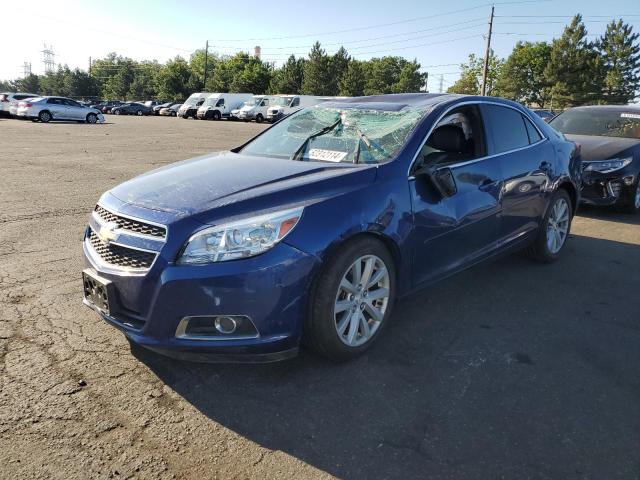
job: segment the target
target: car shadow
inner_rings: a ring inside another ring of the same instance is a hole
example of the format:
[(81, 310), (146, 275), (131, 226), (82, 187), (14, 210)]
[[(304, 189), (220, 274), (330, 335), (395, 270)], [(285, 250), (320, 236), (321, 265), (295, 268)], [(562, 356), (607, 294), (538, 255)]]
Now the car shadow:
[(599, 220), (612, 221), (614, 222), (635, 225), (640, 225), (640, 215), (637, 214), (623, 213), (616, 210), (612, 207), (604, 207), (588, 205), (581, 205), (577, 213), (578, 216)]
[(132, 352), (166, 384), (209, 419), (271, 450), (280, 450), (339, 478), (459, 478), (632, 478), (640, 461), (640, 348), (640, 299), (629, 285), (640, 286), (640, 269), (627, 267), (640, 264), (640, 246), (573, 235), (560, 261), (550, 265), (539, 265), (519, 254), (473, 268), (398, 302), (385, 333), (368, 353), (353, 362), (334, 364), (304, 350), (298, 358), (283, 363), (259, 366), (198, 364), (176, 361), (136, 347)]

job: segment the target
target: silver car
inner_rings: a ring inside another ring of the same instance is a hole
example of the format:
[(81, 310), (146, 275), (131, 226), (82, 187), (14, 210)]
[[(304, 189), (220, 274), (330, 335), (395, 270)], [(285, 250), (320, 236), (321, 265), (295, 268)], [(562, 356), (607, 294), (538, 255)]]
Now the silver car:
[(64, 120), (79, 121), (89, 123), (103, 123), (105, 120), (103, 114), (96, 109), (84, 106), (74, 100), (65, 97), (48, 96), (44, 97), (38, 97), (21, 101), (18, 106), (17, 112), (17, 116), (34, 120), (38, 120), (44, 123), (54, 120)]
[(0, 95), (0, 112), (5, 114), (16, 115), (17, 107), (19, 101), (29, 98), (38, 97), (38, 95), (33, 93), (13, 92), (2, 92)]

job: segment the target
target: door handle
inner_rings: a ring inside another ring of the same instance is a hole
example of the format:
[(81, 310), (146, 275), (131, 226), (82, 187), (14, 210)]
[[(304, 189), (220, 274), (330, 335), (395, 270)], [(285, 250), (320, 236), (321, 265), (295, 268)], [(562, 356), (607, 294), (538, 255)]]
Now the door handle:
[(485, 192), (491, 189), (498, 182), (491, 180), (493, 179), (486, 178), (480, 183), (478, 189), (484, 192)]

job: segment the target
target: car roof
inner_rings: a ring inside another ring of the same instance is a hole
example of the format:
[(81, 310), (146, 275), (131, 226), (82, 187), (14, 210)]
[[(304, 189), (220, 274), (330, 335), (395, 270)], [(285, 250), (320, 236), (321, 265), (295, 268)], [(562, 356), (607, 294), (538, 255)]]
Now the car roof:
[(343, 98), (328, 101), (320, 104), (322, 107), (337, 108), (349, 105), (353, 108), (393, 111), (398, 111), (406, 107), (426, 108), (438, 105), (457, 102), (465, 100), (480, 102), (487, 101), (522, 107), (518, 103), (496, 97), (488, 97), (468, 95), (436, 93), (404, 93), (402, 94), (389, 94), (357, 97)]

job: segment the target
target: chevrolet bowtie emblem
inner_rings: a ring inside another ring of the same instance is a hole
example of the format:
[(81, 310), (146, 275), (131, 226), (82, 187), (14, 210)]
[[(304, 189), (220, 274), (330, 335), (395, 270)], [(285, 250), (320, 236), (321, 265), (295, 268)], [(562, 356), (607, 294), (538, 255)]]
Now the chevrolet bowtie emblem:
[(98, 236), (103, 243), (107, 244), (116, 240), (118, 236), (115, 231), (118, 227), (118, 223), (110, 222), (100, 227), (98, 232)]

